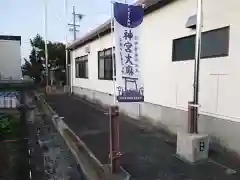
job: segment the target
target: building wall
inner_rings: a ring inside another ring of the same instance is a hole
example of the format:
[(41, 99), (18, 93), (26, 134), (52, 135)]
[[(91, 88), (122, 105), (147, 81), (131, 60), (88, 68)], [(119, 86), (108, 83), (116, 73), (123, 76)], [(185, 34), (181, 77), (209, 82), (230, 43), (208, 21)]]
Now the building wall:
[[(141, 70), (143, 74), (143, 78), (145, 90), (145, 102), (141, 104), (134, 103), (128, 104), (124, 103), (120, 105), (121, 109), (132, 117), (137, 117), (142, 116), (146, 117), (156, 124), (160, 124), (165, 126), (171, 131), (175, 133), (178, 131), (187, 129), (187, 102), (192, 100), (193, 92), (193, 77), (194, 61), (172, 62), (172, 40), (183, 37), (196, 33), (192, 30), (185, 28), (185, 24), (189, 16), (195, 14), (196, 10), (197, 0), (178, 0), (144, 17), (141, 34), (140, 45)], [(229, 56), (226, 57), (202, 59), (200, 66), (200, 84), (199, 95), (200, 111), (199, 128), (200, 132), (207, 133), (219, 139), (223, 145), (240, 152), (240, 148), (238, 137), (240, 134), (238, 129), (240, 118), (240, 113), (237, 102), (240, 102), (240, 86), (238, 82), (240, 75), (238, 68), (240, 64), (239, 57), (240, 37), (238, 33), (240, 29), (238, 18), (239, 14), (240, 1), (211, 0), (209, 1), (204, 1), (203, 7), (204, 11), (203, 31), (206, 31), (223, 27), (230, 26), (230, 37)], [(113, 94), (113, 81), (98, 80), (98, 68), (97, 51), (102, 49), (111, 47), (112, 43), (111, 35), (107, 35), (89, 44), (91, 51), (89, 55), (89, 79), (74, 79), (73, 85), (75, 93), (84, 94), (93, 99), (97, 99), (106, 104), (111, 104), (113, 98), (109, 94)], [(73, 52), (73, 57), (84, 55), (84, 46)]]
[(19, 80), (20, 79), (22, 75), (21, 70), (21, 58), (20, 41), (4, 40), (0, 40), (0, 71), (2, 75), (3, 73), (4, 78), (7, 78), (12, 77), (12, 79), (14, 79)]
[[(196, 0), (180, 0), (159, 10), (158, 12), (151, 14), (144, 19), (144, 23), (142, 34), (144, 36), (142, 46), (144, 50), (142, 52), (144, 71), (144, 81), (145, 85), (146, 101), (174, 108), (186, 110), (188, 101), (192, 99), (193, 69), (194, 65), (194, 61), (172, 62), (172, 39), (174, 39), (194, 34), (194, 32), (185, 27), (186, 19), (196, 11)], [(236, 1), (229, 3), (223, 0), (213, 0), (209, 1), (204, 1), (204, 12), (203, 31), (214, 29), (230, 25), (230, 51), (228, 57), (202, 59), (200, 67), (200, 95), (201, 113), (230, 119), (239, 122), (240, 112), (237, 107), (236, 100), (240, 98), (238, 91), (240, 87), (237, 83), (237, 79), (239, 76), (238, 68), (239, 64), (238, 57), (239, 53), (236, 49), (240, 43), (240, 36), (237, 35), (239, 24), (235, 17), (238, 12), (237, 7), (240, 2)], [(157, 82), (149, 79), (155, 75), (157, 78)], [(214, 74), (226, 74), (218, 77)], [(219, 83), (217, 88), (218, 79), (219, 77)], [(169, 13), (173, 14), (172, 17)]]
[[(112, 47), (113, 42), (110, 34), (109, 34), (85, 46), (74, 51), (72, 55), (74, 59), (78, 56), (82, 56), (88, 54), (88, 79), (75, 78), (75, 63), (73, 63), (73, 77), (74, 75), (73, 81), (73, 85), (91, 89), (106, 93), (113, 93), (113, 85), (112, 81), (104, 80), (98, 80), (98, 51), (100, 51), (106, 48)], [(90, 53), (86, 53), (85, 50), (86, 46), (90, 46)]]

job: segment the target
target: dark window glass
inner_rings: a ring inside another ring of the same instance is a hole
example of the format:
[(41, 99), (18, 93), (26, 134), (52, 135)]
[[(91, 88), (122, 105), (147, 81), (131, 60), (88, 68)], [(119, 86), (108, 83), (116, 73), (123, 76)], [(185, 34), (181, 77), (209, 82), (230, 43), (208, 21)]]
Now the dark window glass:
[[(201, 54), (201, 58), (206, 58), (217, 57), (228, 56), (229, 50), (229, 27), (225, 27), (218, 29), (209, 31), (202, 33), (202, 39)], [(172, 61), (176, 61), (193, 60), (195, 57), (195, 35), (194, 35), (182, 38), (173, 40), (173, 50)]]
[(105, 67), (104, 69), (104, 58), (100, 58), (98, 62), (99, 64), (98, 70), (99, 74), (99, 79), (104, 79), (104, 73), (105, 75), (104, 71)]
[(105, 79), (113, 79), (113, 71), (112, 62), (112, 58), (106, 58), (104, 62), (104, 71)]
[(78, 57), (75, 59), (76, 63), (75, 61), (76, 65), (75, 63), (76, 68), (75, 66), (76, 74), (76, 78), (88, 78), (88, 57), (87, 55), (85, 56)]
[[(114, 59), (112, 57), (112, 48), (108, 48), (110, 49), (106, 49), (102, 51), (99, 51), (98, 54), (98, 78), (100, 79), (109, 80), (113, 80), (113, 64), (112, 64), (114, 60), (114, 64), (115, 66), (115, 53), (114, 55)], [(116, 71), (115, 72), (116, 74)]]
[(99, 54), (100, 57), (104, 57), (104, 51), (100, 51)]

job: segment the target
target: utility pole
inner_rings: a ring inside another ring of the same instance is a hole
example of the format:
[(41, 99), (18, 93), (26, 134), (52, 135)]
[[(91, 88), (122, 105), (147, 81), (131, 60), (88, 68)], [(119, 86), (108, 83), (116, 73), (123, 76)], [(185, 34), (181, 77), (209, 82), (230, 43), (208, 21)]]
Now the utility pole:
[(83, 16), (82, 14), (76, 14), (75, 10), (75, 6), (73, 6), (73, 14), (72, 12), (73, 16), (73, 23), (71, 24), (67, 24), (72, 27), (70, 27), (70, 31), (74, 32), (73, 33), (74, 40), (76, 40), (76, 34), (78, 30), (77, 31), (77, 27), (80, 27), (80, 25), (76, 24), (76, 20), (78, 17), (79, 21), (82, 20)]
[[(70, 31), (74, 32), (73, 33), (73, 40), (76, 40), (77, 36), (77, 31), (79, 30), (76, 28), (81, 26), (78, 24), (76, 24), (76, 20), (81, 21), (83, 17), (83, 15), (81, 14), (76, 14), (75, 10), (75, 6), (73, 6), (73, 13), (72, 11), (73, 19), (73, 23), (68, 24), (66, 25), (70, 26), (69, 32)], [(69, 65), (67, 59), (66, 62), (66, 72), (67, 84), (70, 88), (72, 94), (72, 68), (71, 61), (70, 59), (70, 63)], [(65, 0), (65, 16), (67, 16), (66, 13), (67, 13), (66, 10), (67, 5), (66, 1), (68, 0)], [(66, 48), (66, 57), (68, 57), (68, 51)], [(70, 66), (70, 70), (69, 68)], [(66, 40), (67, 42), (67, 39)]]

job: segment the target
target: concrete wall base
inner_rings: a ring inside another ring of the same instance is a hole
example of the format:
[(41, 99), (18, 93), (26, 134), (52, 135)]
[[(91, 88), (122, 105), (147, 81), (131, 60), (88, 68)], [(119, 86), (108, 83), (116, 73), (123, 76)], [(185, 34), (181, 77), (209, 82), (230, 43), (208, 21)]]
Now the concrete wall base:
[(65, 85), (64, 88), (64, 92), (66, 93), (70, 92), (70, 87)]
[[(188, 112), (186, 111), (163, 106), (145, 102), (141, 103), (123, 103), (119, 104), (120, 112), (125, 114), (130, 117), (136, 119), (136, 121), (143, 120), (148, 122), (157, 127), (163, 128), (173, 134), (177, 134), (179, 132), (187, 132), (187, 128)], [(203, 115), (199, 115), (198, 127), (199, 133), (207, 134), (210, 135), (210, 140), (211, 144), (219, 144), (225, 148), (221, 148), (221, 150), (226, 151), (230, 150), (235, 152), (240, 156), (240, 130), (240, 123), (214, 117)], [(106, 107), (113, 104), (113, 95), (93, 90), (80, 87), (73, 87), (73, 92), (91, 102), (100, 104), (104, 107)]]

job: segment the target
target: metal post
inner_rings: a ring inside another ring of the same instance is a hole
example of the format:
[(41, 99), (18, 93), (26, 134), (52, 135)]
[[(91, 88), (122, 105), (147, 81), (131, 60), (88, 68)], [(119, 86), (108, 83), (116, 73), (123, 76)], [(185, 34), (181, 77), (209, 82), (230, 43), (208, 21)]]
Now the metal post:
[(193, 105), (194, 110), (193, 115), (194, 129), (194, 133), (196, 133), (198, 132), (197, 128), (198, 120), (198, 110), (199, 96), (198, 98), (199, 92), (199, 69), (201, 54), (201, 45), (202, 27), (202, 0), (198, 0), (197, 18), (197, 28), (196, 33), (195, 50), (195, 55), (194, 72), (194, 88)]
[(112, 48), (112, 61), (113, 77), (113, 103), (115, 106), (116, 102), (116, 76), (115, 71), (116, 73), (115, 67), (116, 61), (115, 63), (114, 52), (114, 41), (115, 43), (114, 36), (114, 15), (113, 8), (113, 4), (111, 4), (111, 32)]
[(76, 19), (75, 6), (73, 6), (73, 30), (74, 36), (74, 40), (76, 40)]
[(119, 110), (118, 106), (112, 106), (109, 108), (109, 112), (110, 130), (110, 161), (111, 171), (112, 173), (116, 173), (119, 172), (120, 168), (120, 157), (121, 157), (119, 141)]
[[(76, 36), (77, 28), (76, 30), (77, 25), (76, 24), (76, 17), (75, 6), (73, 6), (73, 28), (74, 40), (76, 40)], [(73, 84), (72, 77), (73, 79), (72, 74), (72, 68), (70, 65), (70, 70), (71, 74), (72, 75), (68, 74), (71, 79), (70, 82), (71, 83), (70, 88), (70, 92), (71, 94), (73, 90), (72, 87), (72, 82)]]
[(45, 42), (45, 65), (46, 67), (45, 66), (46, 70), (46, 91), (48, 91), (48, 54), (47, 39), (47, 0), (45, 0), (44, 15), (44, 26)]
[[(73, 71), (73, 63), (74, 63), (73, 59), (70, 58), (70, 92), (72, 95), (73, 91), (73, 76), (74, 78)], [(71, 55), (71, 57), (72, 57), (72, 56)]]
[(76, 34), (78, 30), (77, 31), (77, 27), (80, 27), (80, 25), (77, 25), (76, 22), (76, 17), (78, 17), (80, 21), (83, 17), (83, 15), (81, 14), (76, 14), (75, 10), (75, 6), (73, 6), (73, 14), (72, 12), (73, 16), (73, 23), (71, 24), (72, 23), (68, 24), (68, 25), (72, 27), (70, 30), (73, 31), (74, 40), (76, 40), (77, 34)]
[(194, 121), (192, 120), (194, 120), (193, 116), (194, 114), (194, 110), (195, 110), (192, 105), (193, 105), (193, 102), (188, 102), (188, 133), (194, 133)]
[(110, 134), (110, 163), (111, 171), (112, 173), (116, 173), (119, 172), (120, 168), (120, 156), (121, 158), (119, 139), (119, 108), (116, 104), (116, 80), (115, 67), (114, 48), (114, 23), (114, 18), (113, 5), (112, 3), (114, 3), (112, 0), (111, 4), (111, 30), (112, 48), (112, 59), (113, 79), (113, 107), (112, 105), (109, 109), (109, 114)]
[(67, 38), (68, 30), (67, 13), (67, 0), (64, 0), (64, 7), (65, 23), (65, 52), (66, 60), (65, 64), (66, 68), (65, 66), (66, 81), (66, 86), (69, 86), (70, 85), (69, 76), (68, 61), (68, 52), (67, 48), (68, 40)]

